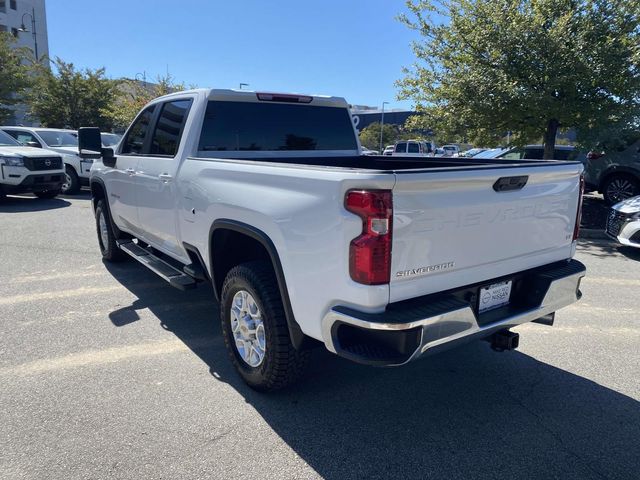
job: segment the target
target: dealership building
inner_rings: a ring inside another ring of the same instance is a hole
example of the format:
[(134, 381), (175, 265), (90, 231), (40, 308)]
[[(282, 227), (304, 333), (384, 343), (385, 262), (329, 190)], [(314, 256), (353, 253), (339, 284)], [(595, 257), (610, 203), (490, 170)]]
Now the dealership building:
[[(15, 47), (25, 47), (31, 50), (38, 60), (49, 55), (48, 34), (46, 17), (45, 0), (0, 0), (0, 32), (10, 33), (16, 40)], [(24, 106), (16, 106), (15, 118), (10, 123), (15, 124), (30, 125), (29, 120), (25, 118), (26, 110)]]

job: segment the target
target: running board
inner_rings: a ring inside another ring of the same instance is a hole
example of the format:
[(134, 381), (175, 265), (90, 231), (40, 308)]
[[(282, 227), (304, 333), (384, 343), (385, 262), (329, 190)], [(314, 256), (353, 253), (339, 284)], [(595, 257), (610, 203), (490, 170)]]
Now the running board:
[(119, 248), (162, 278), (174, 287), (183, 290), (191, 289), (196, 287), (196, 280), (192, 277), (177, 269), (168, 263), (162, 260), (130, 240), (119, 240), (117, 243)]

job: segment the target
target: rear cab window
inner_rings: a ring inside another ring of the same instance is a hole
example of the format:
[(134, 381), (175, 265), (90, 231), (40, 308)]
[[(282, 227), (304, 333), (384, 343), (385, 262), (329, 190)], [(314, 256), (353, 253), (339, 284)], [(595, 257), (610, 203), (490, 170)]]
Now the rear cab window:
[(210, 100), (207, 107), (199, 142), (198, 150), (202, 152), (265, 151), (303, 151), (307, 150), (323, 151), (337, 151), (358, 150), (350, 114), (347, 108), (260, 102), (246, 102)]
[(407, 143), (405, 142), (400, 142), (395, 145), (395, 153), (406, 153), (407, 149)]
[(419, 144), (417, 143), (411, 142), (409, 143), (408, 144), (408, 153), (420, 153), (420, 151)]

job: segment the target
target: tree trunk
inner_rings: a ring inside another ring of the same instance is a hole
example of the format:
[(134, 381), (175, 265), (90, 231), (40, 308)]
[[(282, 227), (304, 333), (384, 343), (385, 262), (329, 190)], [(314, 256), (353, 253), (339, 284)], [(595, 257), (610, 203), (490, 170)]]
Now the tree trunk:
[(549, 119), (546, 130), (544, 136), (544, 149), (543, 160), (549, 160), (554, 159), (555, 154), (554, 153), (555, 148), (556, 136), (559, 125), (558, 119)]

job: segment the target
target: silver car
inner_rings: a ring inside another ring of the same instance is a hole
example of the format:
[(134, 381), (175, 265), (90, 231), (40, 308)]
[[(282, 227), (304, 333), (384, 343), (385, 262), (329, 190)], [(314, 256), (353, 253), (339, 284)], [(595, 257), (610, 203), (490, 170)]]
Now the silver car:
[(618, 203), (611, 207), (607, 218), (606, 233), (620, 243), (624, 245), (640, 248), (640, 196), (636, 196)]

